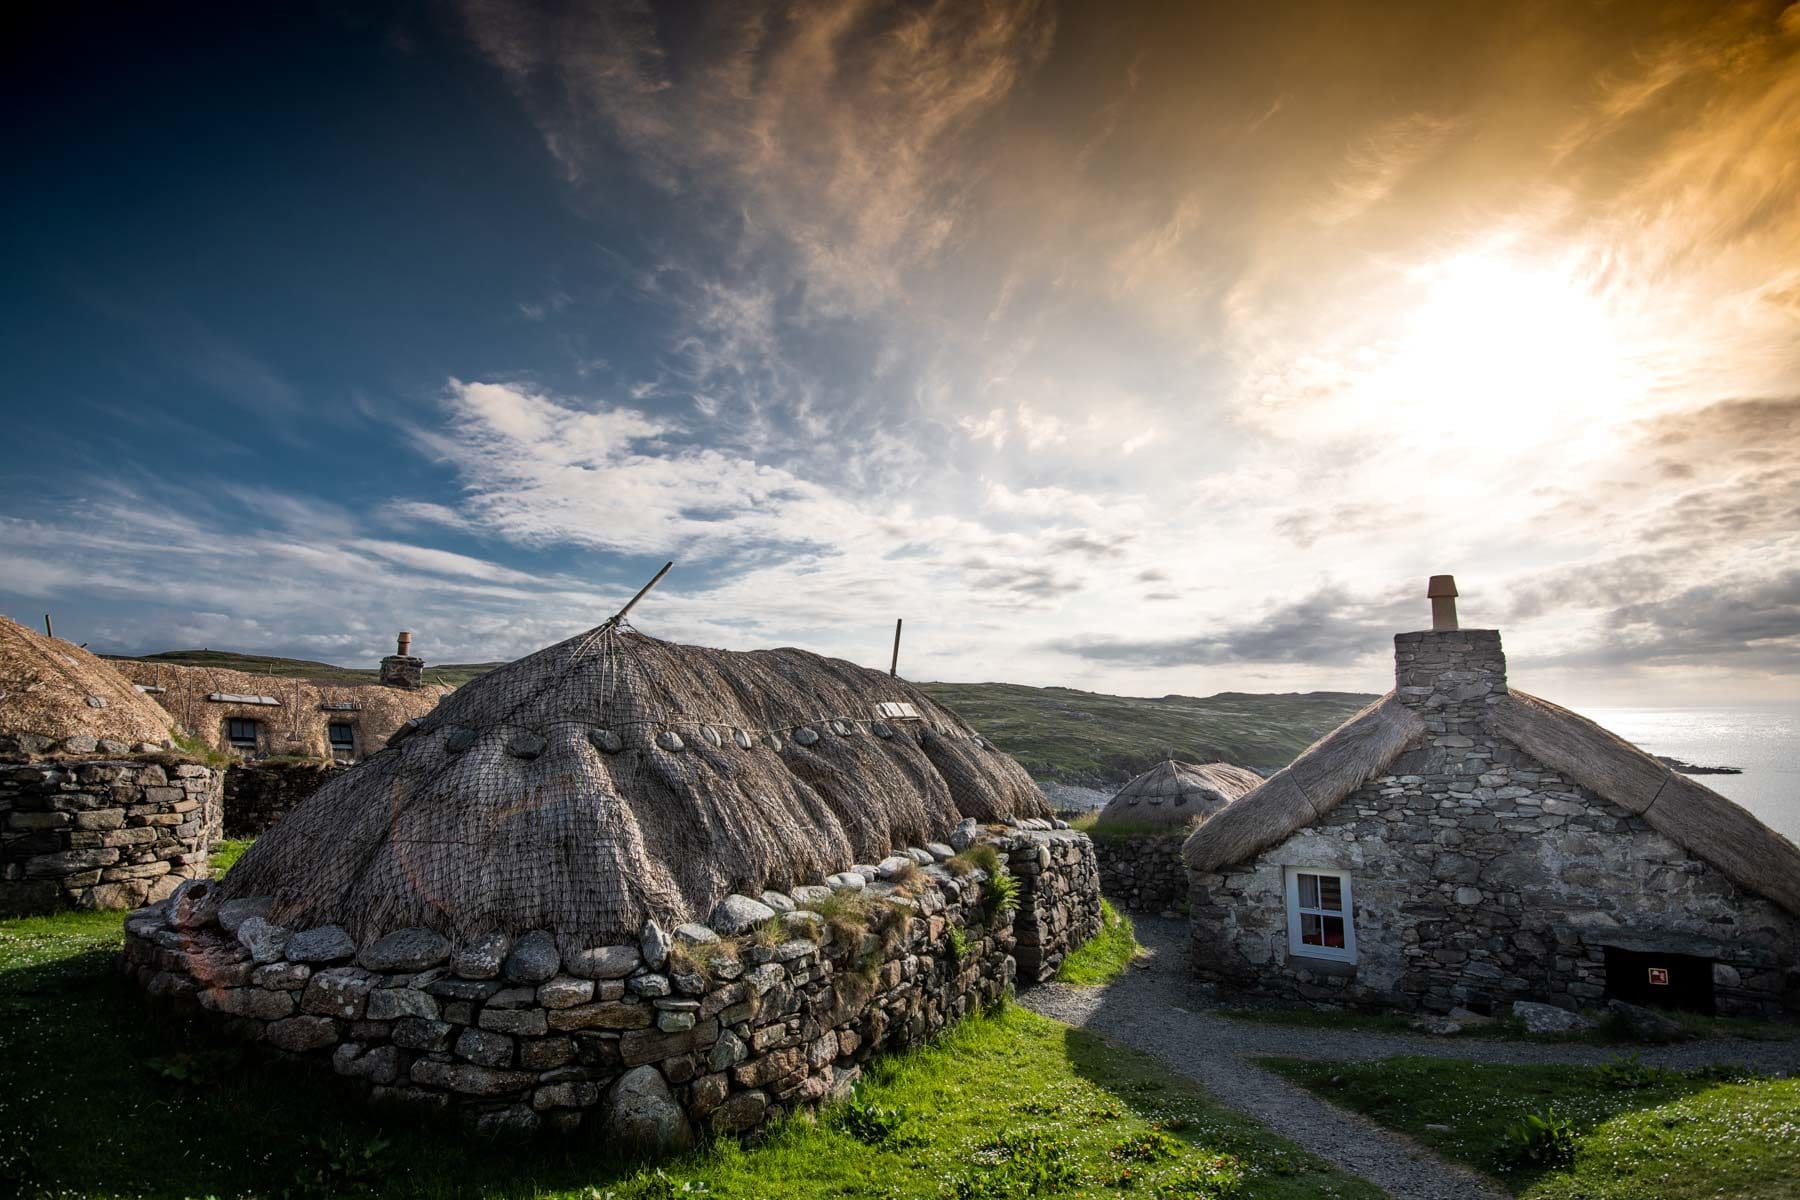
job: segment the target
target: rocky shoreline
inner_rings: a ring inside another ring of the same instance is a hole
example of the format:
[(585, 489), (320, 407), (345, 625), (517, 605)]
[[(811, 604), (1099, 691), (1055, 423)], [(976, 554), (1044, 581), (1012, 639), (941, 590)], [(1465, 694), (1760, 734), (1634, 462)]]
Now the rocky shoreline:
[(1653, 755), (1657, 760), (1674, 771), (1687, 775), (1736, 775), (1744, 773), (1742, 768), (1719, 765), (1712, 766), (1692, 764), (1671, 756), (1661, 755)]

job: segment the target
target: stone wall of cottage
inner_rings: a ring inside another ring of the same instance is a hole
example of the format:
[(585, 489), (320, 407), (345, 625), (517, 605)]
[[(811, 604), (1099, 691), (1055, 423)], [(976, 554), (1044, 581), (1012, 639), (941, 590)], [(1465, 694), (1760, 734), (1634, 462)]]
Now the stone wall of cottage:
[(1094, 839), (1101, 889), (1104, 895), (1129, 911), (1174, 916), (1187, 900), (1189, 883), (1180, 850), (1187, 833), (1113, 835), (1096, 831)]
[(224, 836), (235, 838), (255, 838), (270, 829), (295, 807), (344, 768), (336, 764), (307, 760), (290, 762), (259, 761), (233, 764), (226, 772), (224, 786)]
[[(1419, 710), (1429, 731), (1382, 775), (1352, 793), (1325, 817), (1229, 872), (1191, 876), (1192, 959), (1200, 976), (1231, 988), (1265, 996), (1439, 1012), (1462, 1006), (1487, 1014), (1516, 999), (1540, 1000), (1571, 1009), (1599, 1006), (1605, 994), (1605, 947), (1700, 955), (1715, 959), (1715, 999), (1723, 1014), (1775, 1016), (1796, 1006), (1794, 969), (1800, 962), (1800, 922), (1769, 901), (1748, 893), (1626, 811), (1542, 766), (1510, 741), (1487, 732), (1486, 708), (1505, 693), (1505, 666), (1497, 632), (1468, 630), (1396, 637), (1398, 695)], [(1308, 866), (1348, 871), (1351, 878), (1358, 960), (1354, 967), (1289, 955), (1284, 871)]]
[[(359, 948), (338, 926), (292, 931), (271, 924), (263, 900), (216, 901), (200, 883), (127, 918), (125, 968), (154, 996), (215, 1023), (223, 1034), (287, 1054), (329, 1059), (337, 1073), (365, 1084), (373, 1101), (460, 1116), (485, 1135), (513, 1137), (590, 1127), (615, 1140), (667, 1147), (686, 1144), (699, 1132), (744, 1133), (777, 1114), (846, 1094), (871, 1054), (916, 1044), (1040, 970), (1053, 970), (1072, 942), (1098, 928), (1098, 888), (1091, 844), (1084, 835), (1036, 820), (1005, 828), (959, 827), (949, 845), (933, 844), (784, 893), (729, 897), (709, 921), (665, 931), (651, 921), (633, 943), (570, 949), (545, 932), (489, 936), (458, 945), (427, 929), (398, 930)], [(985, 873), (945, 862), (978, 840), (994, 844), (1020, 882), (1018, 911), (997, 916), (984, 892)], [(840, 936), (816, 910), (842, 891), (865, 896), (875, 917), (866, 933)]]
[(222, 778), (217, 770), (167, 756), (154, 759), (83, 759), (0, 765), (0, 914), (48, 913), (65, 908), (128, 909), (169, 896), (181, 882), (207, 876), (209, 848), (220, 832)]

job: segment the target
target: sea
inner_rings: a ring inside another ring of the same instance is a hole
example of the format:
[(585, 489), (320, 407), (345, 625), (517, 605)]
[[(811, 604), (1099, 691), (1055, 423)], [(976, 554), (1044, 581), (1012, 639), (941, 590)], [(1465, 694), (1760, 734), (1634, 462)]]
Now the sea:
[(1738, 767), (1742, 775), (1697, 775), (1692, 778), (1736, 802), (1793, 842), (1800, 843), (1800, 705), (1716, 708), (1581, 708), (1579, 712), (1651, 754), (1670, 756), (1694, 765)]

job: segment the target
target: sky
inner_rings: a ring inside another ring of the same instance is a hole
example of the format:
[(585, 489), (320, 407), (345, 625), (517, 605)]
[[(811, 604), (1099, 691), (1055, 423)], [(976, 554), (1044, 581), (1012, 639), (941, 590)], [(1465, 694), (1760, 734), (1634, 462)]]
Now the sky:
[(894, 619), (906, 618), (901, 674), (1157, 695), (1391, 687), (1391, 635), (1428, 626), (1427, 576), (1455, 574), (1465, 626), (1502, 628), (1515, 684), (1566, 703), (1669, 705), (1800, 701), (1800, 3), (1053, 3), (1034, 0), (537, 5), (471, 0), (459, 4), (167, 7), (37, 6), (5, 17), (8, 188), (0, 189), (0, 398), (10, 442), (0, 472), (0, 611), (108, 653), (206, 646), (371, 666), (404, 627), (430, 662), (507, 659), (599, 624), (667, 559), (676, 568), (632, 618), (648, 634), (734, 648), (794, 645), (885, 667)]

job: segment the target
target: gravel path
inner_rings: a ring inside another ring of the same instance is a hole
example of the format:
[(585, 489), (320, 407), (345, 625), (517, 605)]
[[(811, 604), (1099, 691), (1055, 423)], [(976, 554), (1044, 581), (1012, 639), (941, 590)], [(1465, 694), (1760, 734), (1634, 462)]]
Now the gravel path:
[[(1202, 1084), (1222, 1102), (1257, 1119), (1312, 1152), (1386, 1190), (1398, 1200), (1504, 1200), (1506, 1194), (1485, 1178), (1436, 1157), (1417, 1143), (1318, 1098), (1249, 1061), (1261, 1056), (1368, 1061), (1400, 1055), (1426, 1055), (1486, 1063), (1601, 1063), (1621, 1057), (1617, 1049), (1582, 1044), (1471, 1040), (1258, 1024), (1227, 1019), (1211, 1013), (1185, 969), (1186, 923), (1134, 916), (1138, 937), (1150, 953), (1112, 984), (1094, 989), (1049, 983), (1022, 993), (1019, 1002), (1040, 1014), (1090, 1030), (1152, 1054), (1176, 1072)], [(1645, 1062), (1674, 1069), (1723, 1062), (1769, 1072), (1800, 1073), (1800, 1043), (1710, 1040), (1642, 1050)]]

